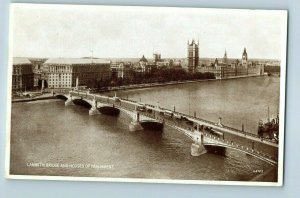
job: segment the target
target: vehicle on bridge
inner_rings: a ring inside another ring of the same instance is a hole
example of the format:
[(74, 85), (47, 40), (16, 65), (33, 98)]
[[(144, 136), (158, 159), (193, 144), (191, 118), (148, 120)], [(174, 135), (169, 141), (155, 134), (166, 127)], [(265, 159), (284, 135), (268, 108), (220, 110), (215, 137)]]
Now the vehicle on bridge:
[(136, 107), (136, 110), (144, 112), (145, 110), (146, 112), (146, 106), (144, 104), (140, 103), (138, 103)]
[(194, 124), (195, 123), (188, 118), (184, 116), (181, 116), (181, 121), (182, 121), (188, 125), (193, 126)]
[(225, 134), (223, 132), (217, 131), (218, 130), (211, 128), (213, 127), (203, 127), (204, 130), (209, 133), (218, 137), (221, 137)]
[(171, 118), (173, 117), (173, 112), (169, 110), (164, 110), (164, 117), (168, 117)]
[(194, 123), (195, 122), (189, 120), (185, 122), (187, 124), (192, 126)]
[(78, 91), (80, 90), (81, 91), (87, 91), (88, 90), (87, 86), (78, 86), (77, 88), (73, 88)]
[(173, 114), (174, 118), (181, 120), (183, 116), (179, 114), (175, 113)]

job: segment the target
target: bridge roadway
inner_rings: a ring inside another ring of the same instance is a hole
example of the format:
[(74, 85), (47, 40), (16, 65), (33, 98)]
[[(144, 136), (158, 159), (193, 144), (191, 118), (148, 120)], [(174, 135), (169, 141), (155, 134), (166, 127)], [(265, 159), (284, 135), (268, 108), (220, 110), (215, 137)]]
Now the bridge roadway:
[[(196, 117), (173, 111), (173, 113), (177, 115), (177, 118), (165, 115), (164, 112), (172, 112), (171, 110), (147, 104), (142, 104), (137, 101), (95, 94), (91, 94), (83, 91), (70, 91), (65, 93), (74, 98), (78, 97), (83, 100), (87, 100), (92, 105), (98, 102), (103, 105), (113, 106), (128, 114), (139, 113), (141, 119), (148, 120), (156, 120), (162, 122), (167, 126), (174, 128), (193, 140), (195, 140), (195, 131), (200, 130), (204, 137), (204, 145), (209, 146), (214, 146), (238, 150), (262, 160), (272, 165), (276, 165), (278, 161), (278, 144), (268, 139), (259, 138), (257, 135), (220, 124), (209, 121)], [(141, 106), (142, 105), (147, 109), (142, 111), (137, 110), (137, 106)], [(182, 119), (177, 119), (179, 115)]]

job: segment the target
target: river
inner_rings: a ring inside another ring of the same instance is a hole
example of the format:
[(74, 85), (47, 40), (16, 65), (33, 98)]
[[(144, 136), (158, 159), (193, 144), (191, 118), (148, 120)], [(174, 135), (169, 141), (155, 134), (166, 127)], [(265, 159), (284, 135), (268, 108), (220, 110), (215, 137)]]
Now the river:
[[(152, 131), (144, 131), (130, 132), (128, 126), (130, 119), (127, 115), (121, 113), (118, 117), (102, 115), (89, 116), (86, 108), (79, 106), (64, 106), (64, 100), (50, 100), (25, 103), (12, 103), (11, 140), (11, 151), (10, 168), (11, 174), (20, 175), (66, 176), (124, 178), (169, 179), (192, 180), (249, 181), (260, 173), (269, 169), (270, 165), (252, 157), (233, 150), (227, 150), (225, 156), (208, 153), (195, 158), (190, 155), (191, 140), (175, 130), (165, 127), (163, 133), (159, 135)], [(279, 97), (279, 77), (256, 77), (240, 79), (201, 82), (118, 92), (118, 96), (136, 100), (172, 109), (193, 115), (195, 111), (197, 116), (217, 123), (218, 117), (222, 117), (223, 124), (237, 128), (241, 128), (242, 122), (246, 131), (256, 133), (258, 119), (267, 119), (267, 109), (269, 105), (271, 116), (276, 116), (278, 111)], [(260, 181), (276, 181), (275, 176), (262, 177)]]

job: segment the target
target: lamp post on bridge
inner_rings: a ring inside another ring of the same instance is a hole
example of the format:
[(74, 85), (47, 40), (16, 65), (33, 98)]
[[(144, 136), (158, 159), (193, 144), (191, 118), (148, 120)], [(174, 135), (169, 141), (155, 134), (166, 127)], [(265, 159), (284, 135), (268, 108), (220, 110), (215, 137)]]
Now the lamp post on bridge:
[(223, 126), (221, 122), (222, 118), (220, 116), (218, 120), (218, 125), (222, 127)]
[(77, 75), (76, 80), (76, 82), (75, 89), (78, 90), (79, 83), (79, 79)]

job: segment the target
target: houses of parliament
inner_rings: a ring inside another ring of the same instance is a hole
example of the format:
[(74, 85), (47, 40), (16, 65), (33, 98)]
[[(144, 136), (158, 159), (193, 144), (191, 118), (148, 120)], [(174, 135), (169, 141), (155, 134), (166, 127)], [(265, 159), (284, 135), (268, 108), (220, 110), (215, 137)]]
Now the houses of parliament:
[(242, 53), (241, 59), (228, 59), (226, 49), (222, 59), (214, 58), (216, 59), (204, 58), (199, 58), (199, 41), (197, 42), (193, 39), (191, 42), (187, 41), (187, 68), (189, 72), (199, 72), (203, 73), (208, 72), (215, 74), (216, 79), (223, 79), (241, 77), (245, 76), (249, 76), (264, 75), (264, 65), (265, 65), (262, 61), (256, 60), (248, 60), (248, 53), (245, 47)]

